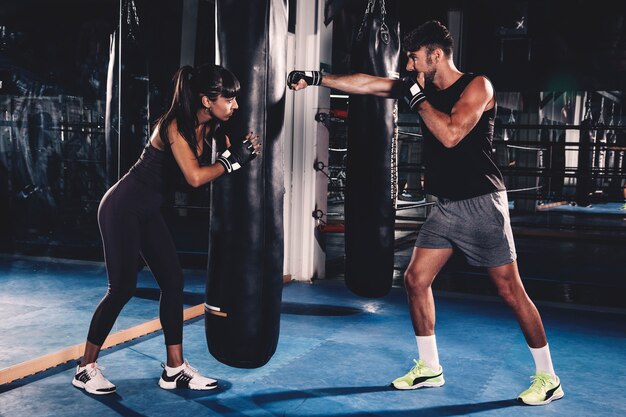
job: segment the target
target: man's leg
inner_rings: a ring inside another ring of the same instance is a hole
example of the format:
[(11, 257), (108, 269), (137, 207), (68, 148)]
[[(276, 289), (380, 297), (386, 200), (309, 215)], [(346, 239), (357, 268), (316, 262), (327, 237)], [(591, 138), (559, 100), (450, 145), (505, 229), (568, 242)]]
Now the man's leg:
[(563, 392), (559, 380), (554, 371), (546, 336), (542, 321), (538, 311), (526, 292), (520, 277), (516, 261), (504, 265), (487, 269), (489, 276), (498, 289), (499, 294), (511, 308), (515, 315), (529, 347), (536, 365), (536, 374), (533, 378), (533, 383), (530, 388), (519, 396), (518, 400), (530, 405), (540, 405), (548, 403), (563, 396)]
[(432, 284), (435, 278), (445, 264), (451, 256), (453, 252), (452, 248), (437, 249), (423, 248), (415, 247), (408, 267), (404, 275), (404, 280), (408, 298), (410, 312), (414, 330), (416, 336), (429, 336), (434, 335), (435, 317), (435, 309), (432, 291)]
[(517, 266), (517, 261), (512, 262), (501, 266), (487, 269), (490, 278), (498, 290), (499, 294), (512, 309), (518, 321), (520, 327), (528, 344), (532, 348), (541, 348), (547, 344), (547, 340), (541, 318), (534, 304), (528, 296), (526, 292), (520, 277)]
[(436, 249), (415, 247), (413, 252), (411, 260), (404, 276), (411, 317), (418, 347), (419, 359), (414, 367), (405, 375), (393, 381), (391, 385), (398, 389), (413, 389), (425, 386), (440, 386), (444, 384), (442, 369), (439, 362), (434, 332), (435, 320), (435, 308), (431, 286), (436, 276), (453, 253), (452, 248)]

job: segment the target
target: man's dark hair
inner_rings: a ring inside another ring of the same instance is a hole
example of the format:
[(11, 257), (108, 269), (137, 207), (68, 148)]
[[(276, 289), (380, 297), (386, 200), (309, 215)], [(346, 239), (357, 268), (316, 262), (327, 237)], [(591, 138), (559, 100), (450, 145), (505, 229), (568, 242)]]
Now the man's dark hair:
[(446, 57), (451, 57), (453, 49), (453, 39), (450, 33), (446, 27), (438, 21), (432, 20), (421, 25), (404, 36), (402, 43), (402, 47), (405, 52), (411, 52), (419, 50), (421, 47), (425, 47), (430, 54), (434, 49), (438, 47), (442, 49)]

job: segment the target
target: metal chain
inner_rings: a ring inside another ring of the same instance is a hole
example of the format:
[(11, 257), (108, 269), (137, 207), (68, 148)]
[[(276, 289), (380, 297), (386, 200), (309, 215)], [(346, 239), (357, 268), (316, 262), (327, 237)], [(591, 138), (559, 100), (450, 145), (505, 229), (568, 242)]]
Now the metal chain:
[(361, 40), (363, 36), (363, 30), (365, 26), (368, 15), (372, 13), (373, 12), (376, 0), (368, 0), (368, 3), (361, 23), (357, 37), (357, 40)]
[(394, 210), (397, 209), (397, 198), (399, 190), (398, 179), (398, 111), (398, 107), (397, 102), (394, 104), (393, 115), (393, 124), (394, 124), (391, 148), (391, 194), (392, 202)]
[[(390, 40), (389, 29), (385, 22), (386, 12), (385, 0), (380, 0), (381, 26), (380, 34), (382, 41), (386, 44), (388, 44)], [(367, 19), (368, 15), (374, 12), (375, 4), (377, 0), (369, 0), (357, 35), (357, 40), (361, 41), (363, 37), (363, 32)]]
[(386, 13), (385, 0), (380, 0), (381, 8), (381, 28), (380, 33), (381, 39), (385, 44), (389, 44), (390, 39), (390, 35), (388, 26), (386, 24), (385, 19)]
[(126, 19), (126, 23), (128, 27), (128, 38), (133, 39), (131, 40), (136, 40), (135, 32), (139, 25), (139, 19), (137, 11), (135, 2), (132, 0), (126, 0), (125, 3)]

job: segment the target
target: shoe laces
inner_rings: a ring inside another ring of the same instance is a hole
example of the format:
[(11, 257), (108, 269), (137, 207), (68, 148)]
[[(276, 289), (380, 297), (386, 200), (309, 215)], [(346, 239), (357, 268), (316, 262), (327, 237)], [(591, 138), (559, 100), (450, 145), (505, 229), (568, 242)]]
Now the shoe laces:
[(106, 368), (102, 366), (103, 367), (99, 366), (96, 362), (93, 367), (89, 368), (88, 373), (89, 376), (93, 378), (97, 376), (98, 374), (102, 374), (102, 370), (106, 369)]
[(420, 375), (421, 374), (423, 369), (427, 367), (425, 363), (421, 360), (412, 359), (414, 360), (415, 365), (411, 370), (412, 373), (418, 375)]
[(542, 389), (551, 383), (552, 383), (552, 379), (549, 374), (539, 373), (530, 377), (531, 383), (530, 389), (536, 392), (540, 392), (544, 390)]
[(198, 373), (198, 369), (191, 366), (190, 365), (186, 359), (184, 362), (185, 368), (183, 369), (183, 373), (192, 378), (194, 378)]

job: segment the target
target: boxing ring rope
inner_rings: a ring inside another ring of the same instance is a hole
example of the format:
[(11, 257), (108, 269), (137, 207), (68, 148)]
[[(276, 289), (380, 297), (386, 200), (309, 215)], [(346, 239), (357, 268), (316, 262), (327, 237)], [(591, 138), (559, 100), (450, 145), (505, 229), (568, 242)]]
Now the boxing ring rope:
[(398, 133), (400, 135), (415, 137), (419, 137), (420, 138), (424, 136), (421, 134), (416, 133), (412, 132), (404, 131), (399, 130)]
[(535, 187), (524, 188), (509, 190), (507, 190), (507, 193), (523, 192), (524, 191), (538, 190), (544, 187), (540, 186), (537, 186)]
[(507, 148), (510, 148), (522, 150), (537, 151), (545, 151), (549, 150), (547, 148), (533, 147), (528, 147), (515, 145), (511, 145), (507, 144)]
[(435, 202), (423, 202), (419, 203), (413, 204), (399, 206), (396, 211), (398, 211), (415, 208), (420, 208), (434, 205), (437, 203)]

